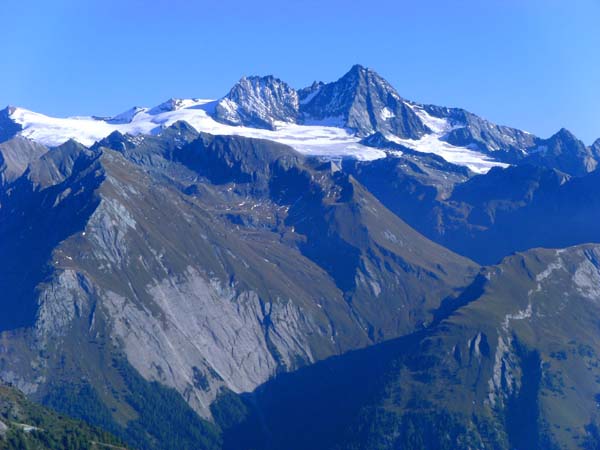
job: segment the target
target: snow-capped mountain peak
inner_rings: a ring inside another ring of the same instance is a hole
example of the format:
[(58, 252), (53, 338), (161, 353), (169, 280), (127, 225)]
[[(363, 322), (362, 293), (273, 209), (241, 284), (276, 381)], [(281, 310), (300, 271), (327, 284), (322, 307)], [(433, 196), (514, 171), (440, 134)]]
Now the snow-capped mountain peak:
[(215, 119), (226, 124), (252, 126), (257, 128), (274, 129), (276, 121), (295, 123), (297, 118), (298, 110), (298, 93), (286, 83), (270, 75), (262, 77), (256, 76), (244, 77), (232, 88), (228, 94), (217, 103), (214, 115)]
[(9, 107), (0, 112), (0, 142), (18, 134), (48, 146), (58, 146), (71, 138), (89, 146), (115, 132), (133, 135), (156, 134), (178, 121), (185, 121), (198, 131), (211, 134), (234, 135), (273, 140), (290, 146), (304, 154), (330, 158), (346, 157), (370, 160), (394, 155), (405, 150), (437, 154), (449, 162), (465, 166), (478, 173), (486, 172), (492, 167), (517, 162), (534, 154), (542, 144), (557, 149), (544, 155), (552, 155), (553, 161), (533, 161), (537, 164), (563, 165), (589, 171), (594, 165), (600, 146), (585, 147), (568, 132), (559, 132), (548, 144), (527, 132), (494, 124), (462, 109), (419, 104), (402, 98), (391, 84), (373, 70), (356, 64), (338, 80), (330, 83), (316, 82), (298, 91), (272, 75), (242, 77), (226, 95), (218, 100), (172, 98), (152, 108), (135, 107), (112, 117), (79, 117), (55, 118), (17, 107)]

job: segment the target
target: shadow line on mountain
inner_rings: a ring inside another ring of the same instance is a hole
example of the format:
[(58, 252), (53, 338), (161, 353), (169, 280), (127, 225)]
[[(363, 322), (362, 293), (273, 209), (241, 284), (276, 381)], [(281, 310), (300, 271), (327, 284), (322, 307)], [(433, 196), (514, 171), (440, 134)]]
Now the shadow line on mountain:
[(223, 431), (224, 450), (248, 450), (305, 449), (321, 450), (337, 448), (351, 437), (351, 427), (358, 419), (363, 409), (383, 395), (386, 380), (407, 356), (415, 354), (424, 338), (437, 329), (441, 322), (460, 308), (479, 298), (485, 279), (479, 275), (460, 295), (446, 298), (433, 314), (434, 318), (430, 326), (401, 337), (323, 360), (292, 372), (279, 374), (250, 393), (236, 394), (229, 391), (222, 393), (211, 407), (214, 418)]

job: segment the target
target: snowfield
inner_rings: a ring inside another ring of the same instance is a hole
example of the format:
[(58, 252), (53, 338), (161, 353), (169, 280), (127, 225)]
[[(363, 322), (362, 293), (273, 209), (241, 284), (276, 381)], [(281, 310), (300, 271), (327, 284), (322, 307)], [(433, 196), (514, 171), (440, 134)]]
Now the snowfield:
[[(10, 118), (22, 126), (21, 135), (48, 146), (53, 147), (72, 139), (88, 146), (116, 131), (129, 135), (154, 134), (178, 121), (185, 121), (198, 131), (218, 135), (237, 135), (247, 137), (266, 139), (288, 145), (303, 154), (333, 158), (349, 157), (361, 160), (374, 160), (399, 153), (361, 145), (358, 138), (349, 131), (332, 123), (325, 123), (301, 125), (284, 122), (276, 122), (276, 131), (239, 126), (226, 125), (216, 121), (210, 116), (217, 101), (200, 99), (172, 99), (153, 108), (142, 108), (136, 107), (110, 118), (84, 117), (55, 118), (20, 108), (14, 108), (10, 114)], [(401, 139), (395, 136), (388, 136), (388, 139), (420, 152), (434, 153), (453, 163), (466, 166), (478, 173), (484, 173), (494, 166), (505, 166), (478, 152), (467, 148), (452, 146), (441, 139), (450, 128), (446, 120), (433, 117), (417, 106), (410, 105), (433, 133), (416, 140)]]
[(418, 140), (404, 139), (391, 135), (385, 136), (388, 140), (403, 145), (416, 151), (427, 153), (433, 153), (442, 157), (447, 161), (455, 164), (469, 167), (474, 173), (487, 173), (493, 166), (507, 167), (508, 164), (500, 163), (494, 160), (487, 155), (469, 148), (455, 146), (441, 139), (456, 127), (451, 125), (447, 119), (434, 117), (429, 114), (421, 107), (410, 103), (406, 103), (417, 115), (426, 126), (433, 131), (432, 133), (425, 135)]

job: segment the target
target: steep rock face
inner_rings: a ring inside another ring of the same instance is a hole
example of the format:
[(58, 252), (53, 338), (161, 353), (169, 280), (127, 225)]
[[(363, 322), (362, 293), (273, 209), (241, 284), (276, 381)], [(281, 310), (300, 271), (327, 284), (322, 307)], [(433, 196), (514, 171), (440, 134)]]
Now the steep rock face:
[(4, 330), (33, 325), (35, 319), (35, 288), (51, 271), (47, 265), (56, 246), (69, 236), (82, 228), (97, 204), (94, 189), (103, 181), (103, 173), (98, 164), (96, 153), (65, 144), (33, 162), (24, 174), (0, 192), (0, 255), (0, 286), (4, 294), (0, 303), (0, 329)]
[(300, 110), (305, 123), (319, 122), (328, 123), (353, 129), (361, 136), (366, 136), (378, 131), (384, 133), (389, 133), (404, 138), (416, 139), (430, 131), (408, 105), (403, 100), (389, 83), (372, 70), (359, 65), (354, 65), (349, 72), (337, 81), (323, 85), (316, 84), (304, 90)]
[[(71, 348), (73, 339), (98, 339), (98, 333), (109, 333), (99, 340), (125, 355), (131, 364), (146, 378), (176, 388), (199, 413), (208, 414), (208, 405), (223, 385), (235, 391), (248, 390), (283, 368), (294, 368), (300, 361), (309, 362), (316, 358), (305, 339), (317, 340), (321, 334), (324, 346), (329, 348), (332, 330), (325, 318), (312, 320), (286, 299), (281, 299), (282, 304), (263, 298), (248, 288), (236, 286), (235, 277), (245, 278), (231, 267), (227, 270), (223, 264), (239, 265), (245, 270), (262, 265), (252, 253), (244, 258), (244, 248), (226, 248), (223, 243), (224, 236), (210, 231), (210, 225), (200, 219), (201, 210), (189, 209), (168, 190), (151, 194), (172, 200), (175, 206), (168, 211), (158, 197), (136, 208), (131, 202), (152, 184), (141, 172), (133, 172), (117, 155), (102, 155), (102, 166), (110, 172), (98, 192), (100, 201), (83, 230), (53, 250), (51, 279), (37, 286), (37, 307), (34, 332), (36, 344), (27, 353), (53, 350), (54, 354), (50, 362), (39, 359), (35, 369), (24, 369), (15, 379), (18, 365), (6, 362), (11, 380), (24, 386), (31, 384), (30, 393), (44, 393), (47, 381), (55, 380), (57, 359), (65, 358), (80, 366), (80, 374), (93, 380), (94, 365), (82, 360), (76, 349)], [(153, 228), (153, 220), (170, 221), (166, 218), (180, 217), (174, 228), (166, 225)], [(136, 177), (124, 185), (119, 168)], [(153, 208), (162, 210), (160, 216), (148, 217)], [(331, 351), (320, 347), (315, 353)], [(263, 260), (262, 264), (266, 274), (268, 264)], [(196, 226), (196, 234), (187, 228)], [(277, 295), (277, 287), (273, 286), (273, 296)]]
[(14, 137), (18, 133), (22, 130), (22, 126), (18, 124), (10, 117), (14, 110), (14, 107), (9, 106), (4, 109), (0, 111), (0, 142), (8, 140)]
[(311, 85), (301, 89), (298, 92), (299, 104), (305, 104), (311, 101), (312, 99), (320, 90), (326, 83), (319, 81), (314, 81)]
[[(291, 370), (326, 357), (405, 333), (431, 319), (431, 309), (474, 275), (475, 265), (428, 241), (387, 210), (352, 178), (332, 169), (331, 165), (308, 161), (287, 147), (266, 141), (200, 135), (178, 123), (160, 136), (137, 138), (115, 134), (91, 150), (71, 142), (48, 152), (11, 186), (15, 201), (6, 213), (26, 221), (35, 213), (52, 221), (55, 232), (49, 236), (35, 228), (29, 234), (44, 244), (35, 276), (21, 293), (26, 319), (23, 330), (16, 334), (12, 323), (3, 323), (3, 352), (0, 359), (0, 376), (21, 386), (38, 399), (53, 394), (56, 384), (84, 378), (117, 411), (114, 418), (125, 422), (130, 401), (117, 393), (122, 374), (110, 361), (124, 357), (145, 379), (176, 389), (199, 414), (209, 416), (209, 405), (224, 387), (236, 392), (249, 391), (278, 372)], [(25, 261), (31, 261), (30, 240), (1, 239)], [(14, 215), (20, 204), (16, 197), (29, 199), (32, 207)], [(14, 295), (3, 298), (3, 308), (14, 308)], [(62, 222), (56, 218), (59, 212), (76, 214)]]
[(271, 76), (242, 78), (223, 99), (219, 100), (215, 108), (214, 117), (218, 120), (227, 124), (273, 129), (275, 121), (310, 124), (321, 124), (351, 129), (360, 136), (366, 136), (376, 132), (389, 133), (402, 138), (416, 139), (430, 131), (388, 82), (371, 69), (356, 65), (345, 75), (337, 81), (327, 84), (315, 82), (309, 87), (296, 91), (280, 80)]
[(259, 77), (252, 76), (242, 78), (230, 91), (227, 95), (216, 104), (214, 115), (215, 119), (227, 124), (248, 126), (260, 128), (274, 129), (274, 123), (278, 121), (294, 123), (298, 117), (298, 93), (284, 82), (272, 76)]
[(46, 153), (47, 148), (30, 140), (19, 137), (14, 138), (0, 143), (0, 186), (7, 184), (15, 180), (24, 173), (28, 165)]

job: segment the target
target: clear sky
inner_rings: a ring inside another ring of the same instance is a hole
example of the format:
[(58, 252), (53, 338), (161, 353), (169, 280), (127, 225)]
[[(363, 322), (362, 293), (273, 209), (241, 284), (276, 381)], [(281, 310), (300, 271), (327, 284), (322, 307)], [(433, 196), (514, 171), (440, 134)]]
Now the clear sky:
[(0, 0), (0, 103), (21, 106), (51, 115), (112, 115), (134, 106), (152, 106), (172, 97), (221, 97), (244, 74), (274, 74), (299, 89), (316, 79), (327, 81), (336, 80), (356, 62), (373, 68), (390, 81), (405, 98), (422, 102), (462, 107), (496, 122), (524, 129), (545, 137), (565, 126), (589, 144), (600, 136), (600, 0), (253, 0), (187, 0)]

